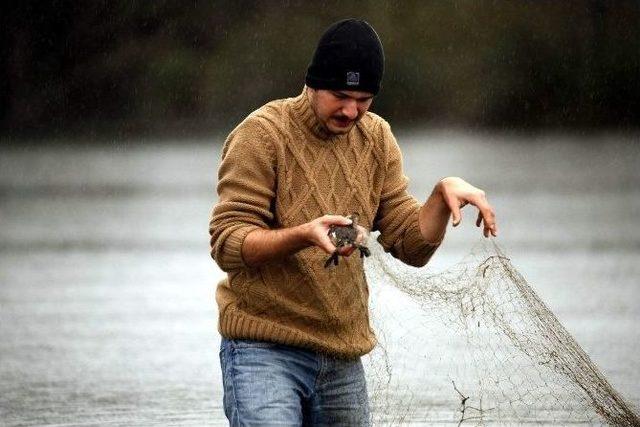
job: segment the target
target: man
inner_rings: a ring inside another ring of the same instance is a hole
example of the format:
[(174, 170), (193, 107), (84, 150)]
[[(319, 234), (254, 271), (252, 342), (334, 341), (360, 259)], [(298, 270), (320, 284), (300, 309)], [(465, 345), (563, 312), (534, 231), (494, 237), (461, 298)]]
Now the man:
[(227, 138), (223, 150), (218, 183), (219, 201), (213, 210), (210, 225), (212, 257), (228, 275), (217, 287), (216, 298), (219, 308), (219, 330), (223, 338), (220, 354), (223, 377), (225, 413), (231, 425), (369, 425), (369, 411), (365, 380), (360, 357), (372, 350), (376, 342), (368, 317), (368, 289), (360, 256), (348, 257), (354, 248), (340, 248), (340, 264), (324, 269), (325, 260), (336, 248), (328, 236), (329, 226), (351, 224), (344, 215), (358, 213), (360, 226), (381, 232), (378, 240), (386, 252), (413, 266), (425, 265), (444, 237), (447, 223), (451, 215), (454, 227), (461, 221), (461, 207), (471, 203), (479, 209), (476, 225), (483, 225), (484, 237), (498, 233), (494, 214), (482, 191), (458, 178), (446, 178), (437, 183), (423, 206), (407, 193), (407, 178), (403, 175), (400, 150), (387, 122), (367, 110), (378, 92), (383, 72), (383, 48), (377, 35), (367, 22), (350, 19), (333, 24), (321, 38), (306, 76), (306, 86), (298, 97), (270, 102), (248, 116)]

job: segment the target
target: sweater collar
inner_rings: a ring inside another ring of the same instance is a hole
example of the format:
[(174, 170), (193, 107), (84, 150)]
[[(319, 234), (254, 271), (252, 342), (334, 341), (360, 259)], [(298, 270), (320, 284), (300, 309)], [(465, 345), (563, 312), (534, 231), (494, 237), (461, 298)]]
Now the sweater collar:
[(301, 94), (293, 99), (293, 103), (292, 108), (296, 115), (295, 119), (299, 122), (302, 128), (318, 138), (318, 139), (329, 142), (332, 141), (336, 141), (346, 137), (346, 134), (338, 135), (333, 134), (327, 131), (319, 121), (310, 103), (307, 91), (307, 86), (304, 86)]

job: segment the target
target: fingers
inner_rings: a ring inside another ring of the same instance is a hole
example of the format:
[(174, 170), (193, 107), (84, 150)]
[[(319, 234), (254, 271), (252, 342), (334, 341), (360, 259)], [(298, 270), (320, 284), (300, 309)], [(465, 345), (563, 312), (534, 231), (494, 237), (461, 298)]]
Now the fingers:
[(449, 195), (445, 195), (444, 199), (451, 212), (452, 218), (452, 224), (455, 228), (460, 224), (462, 217), (461, 213), (460, 204), (456, 198)]
[(443, 179), (437, 184), (437, 188), (442, 196), (445, 203), (451, 212), (452, 224), (455, 227), (459, 225), (462, 219), (461, 209), (467, 204), (472, 204), (478, 208), (478, 215), (475, 222), (478, 228), (483, 224), (483, 233), (485, 237), (496, 236), (498, 230), (494, 210), (487, 201), (484, 191), (471, 185), (460, 178), (454, 177), (448, 177)]
[(318, 246), (327, 253), (332, 254), (336, 249), (335, 245), (330, 241), (332, 240), (327, 237), (329, 236), (323, 235), (319, 240), (317, 246)]
[(361, 225), (357, 225), (357, 235), (355, 238), (356, 245), (350, 244), (336, 248), (335, 243), (329, 236), (329, 231), (332, 225), (350, 225), (354, 222), (351, 218), (338, 215), (332, 215), (328, 214), (314, 220), (310, 223), (311, 227), (311, 232), (312, 237), (311, 242), (326, 252), (332, 254), (337, 251), (338, 255), (348, 257), (354, 252), (358, 245), (363, 243), (368, 239), (369, 233), (367, 229)]
[(493, 237), (497, 237), (498, 229), (496, 222), (489, 227), (489, 231)]
[(495, 214), (493, 208), (489, 204), (484, 197), (475, 205), (479, 209), (478, 216), (476, 222), (476, 226), (478, 227), (482, 224), (484, 224), (483, 231), (483, 235), (488, 238), (490, 234), (494, 237), (498, 236), (497, 235), (497, 226)]
[(329, 215), (327, 214), (322, 217), (323, 222), (328, 225), (349, 225), (353, 222), (352, 221), (351, 219), (343, 216), (337, 215)]
[(364, 244), (368, 239), (369, 233), (367, 229), (364, 227), (359, 225), (357, 226), (358, 232), (358, 234), (356, 238), (355, 242), (359, 244)]
[(317, 246), (327, 253), (332, 254), (336, 249), (336, 247), (328, 236), (328, 231), (331, 225), (348, 225), (352, 223), (352, 220), (346, 217), (338, 215), (324, 215), (324, 216), (317, 218), (308, 224), (307, 230), (308, 239), (313, 245)]
[(461, 203), (455, 197), (449, 196), (448, 204), (452, 212), (453, 220), (453, 226), (457, 226), (461, 220), (461, 213), (460, 209), (468, 203), (472, 204), (478, 208), (478, 215), (476, 219), (476, 225), (478, 228), (482, 224), (484, 224), (483, 231), (483, 236), (488, 237), (491, 235), (495, 237), (497, 236), (497, 227), (495, 214), (493, 209), (486, 199), (485, 191), (473, 188), (476, 190), (469, 196), (465, 197)]

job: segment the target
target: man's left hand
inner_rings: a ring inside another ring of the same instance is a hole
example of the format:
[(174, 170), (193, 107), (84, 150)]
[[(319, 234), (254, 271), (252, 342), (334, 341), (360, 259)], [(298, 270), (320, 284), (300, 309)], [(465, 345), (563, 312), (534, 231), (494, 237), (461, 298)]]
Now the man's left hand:
[(462, 219), (461, 209), (468, 204), (476, 206), (479, 210), (475, 225), (479, 228), (482, 223), (484, 227), (483, 233), (486, 238), (490, 234), (495, 237), (498, 231), (494, 209), (488, 202), (484, 191), (468, 183), (462, 179), (457, 177), (448, 177), (441, 180), (435, 187), (434, 192), (439, 192), (444, 202), (451, 211), (452, 219), (452, 226), (458, 226)]

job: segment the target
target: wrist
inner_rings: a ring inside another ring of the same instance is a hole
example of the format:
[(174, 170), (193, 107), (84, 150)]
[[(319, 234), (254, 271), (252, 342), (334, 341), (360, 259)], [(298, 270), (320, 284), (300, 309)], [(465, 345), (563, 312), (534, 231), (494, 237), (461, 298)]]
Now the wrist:
[(426, 201), (420, 209), (419, 213), (418, 222), (420, 232), (424, 240), (430, 244), (437, 245), (443, 240), (451, 212), (444, 199), (440, 183), (437, 183), (432, 192)]
[(444, 196), (442, 190), (442, 180), (435, 185), (433, 190), (423, 206), (423, 208), (432, 210), (433, 212), (442, 216), (448, 216), (450, 213), (450, 209), (445, 201)]
[(303, 246), (307, 247), (313, 245), (314, 243), (312, 239), (312, 235), (311, 230), (312, 224), (309, 222), (297, 226), (294, 228), (297, 238), (297, 240), (301, 242)]

